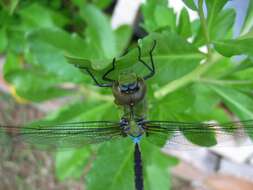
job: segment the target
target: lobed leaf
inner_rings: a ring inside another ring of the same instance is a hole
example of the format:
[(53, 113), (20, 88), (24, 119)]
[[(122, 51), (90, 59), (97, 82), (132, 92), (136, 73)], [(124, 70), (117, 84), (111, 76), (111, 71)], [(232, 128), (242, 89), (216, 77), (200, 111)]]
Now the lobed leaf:
[(195, 0), (183, 0), (183, 1), (187, 6), (193, 10), (197, 11), (197, 7), (194, 1)]
[(178, 26), (177, 30), (179, 35), (187, 39), (188, 38), (192, 36), (191, 25), (191, 24), (188, 12), (184, 7), (180, 13)]
[(227, 57), (230, 57), (236, 55), (240, 55), (244, 54), (248, 55), (253, 56), (253, 50), (252, 46), (253, 42), (253, 37), (251, 36), (250, 36), (246, 38), (240, 38), (232, 40), (228, 40), (216, 41), (214, 42), (215, 48), (219, 53)]

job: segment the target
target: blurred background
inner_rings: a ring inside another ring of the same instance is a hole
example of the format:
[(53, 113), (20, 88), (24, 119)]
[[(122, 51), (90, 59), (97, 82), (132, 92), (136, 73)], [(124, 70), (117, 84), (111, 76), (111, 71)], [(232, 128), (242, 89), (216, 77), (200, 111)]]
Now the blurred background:
[[(139, 7), (146, 1), (142, 0), (131, 1), (127, 0), (94, 0), (88, 1), (76, 0), (36, 1), (26, 0), (22, 1), (16, 0), (2, 0), (0, 12), (0, 106), (0, 123), (5, 124), (21, 124), (45, 117), (56, 111), (74, 98), (82, 100), (91, 93), (85, 89), (81, 89), (82, 95), (76, 94), (67, 97), (63, 95), (80, 88), (79, 86), (69, 82), (64, 83), (62, 92), (53, 92), (52, 86), (58, 85), (58, 82), (51, 82), (51, 75), (46, 73), (38, 74), (38, 76), (47, 78), (50, 84), (44, 86), (41, 81), (37, 81), (36, 86), (29, 87), (29, 81), (34, 80), (33, 75), (22, 81), (15, 82), (12, 76), (4, 77), (9, 70), (15, 67), (26, 67), (23, 60), (34, 60), (33, 55), (26, 52), (24, 39), (29, 31), (44, 26), (56, 25), (68, 32), (74, 32), (84, 36), (83, 27), (92, 26), (89, 32), (93, 32), (92, 27), (98, 23), (107, 23), (100, 14), (105, 14), (113, 30), (118, 30), (122, 26), (126, 27), (118, 31), (118, 35), (124, 38), (121, 42), (125, 47), (148, 34), (139, 25), (144, 19)], [(195, 147), (183, 150), (168, 147), (163, 151), (180, 159), (180, 163), (170, 169), (171, 173), (171, 189), (178, 190), (249, 190), (253, 189), (253, 146), (248, 146), (248, 143), (239, 145), (232, 138), (227, 147), (216, 147), (209, 149)], [(88, 171), (90, 166), (83, 167), (76, 176), (72, 175), (76, 168), (85, 165), (81, 162), (74, 166), (66, 162), (67, 167), (61, 168), (57, 164), (55, 155), (51, 153), (25, 149), (22, 144), (9, 143), (10, 148), (0, 147), (0, 189), (4, 190), (27, 189), (45, 189), (49, 190), (66, 189), (86, 189), (84, 178)], [(236, 12), (236, 19), (233, 31), (234, 38), (240, 34), (251, 0), (233, 0), (228, 2), (225, 8), (234, 8)], [(188, 10), (191, 22), (198, 18), (197, 13), (185, 6), (184, 2), (180, 0), (170, 0), (167, 5), (174, 10), (175, 14), (179, 14), (184, 7)], [(95, 7), (87, 19), (79, 16), (78, 9), (88, 2)], [(43, 94), (43, 90), (52, 89), (53, 93)], [(65, 75), (63, 81), (67, 81), (68, 76), (64, 72), (58, 75)], [(50, 62), (50, 51), (47, 57), (42, 58)], [(8, 69), (3, 66), (5, 62), (10, 62)], [(68, 157), (68, 153), (64, 153), (60, 156)], [(12, 52), (16, 53), (20, 56), (13, 56)], [(89, 80), (89, 76), (84, 76), (85, 80)], [(66, 159), (70, 163), (74, 158)], [(41, 87), (41, 91), (37, 91), (37, 87)], [(22, 22), (22, 26), (11, 28), (17, 26)], [(14, 66), (18, 59), (18, 65)], [(34, 70), (35, 75), (38, 70)]]

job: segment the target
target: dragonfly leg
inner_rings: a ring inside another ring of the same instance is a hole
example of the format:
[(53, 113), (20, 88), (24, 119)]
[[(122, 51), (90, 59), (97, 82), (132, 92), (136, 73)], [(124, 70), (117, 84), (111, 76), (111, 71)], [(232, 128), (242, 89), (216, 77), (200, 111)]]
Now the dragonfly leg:
[(125, 118), (121, 118), (120, 122), (120, 126), (122, 130), (124, 138), (125, 137), (127, 136), (127, 132), (130, 130), (129, 125), (129, 123), (127, 119)]
[(78, 65), (77, 67), (80, 69), (85, 70), (91, 77), (97, 86), (102, 87), (112, 87), (112, 84), (99, 83), (98, 81), (93, 74), (88, 68), (84, 67)]
[(114, 69), (115, 71), (115, 66), (116, 58), (113, 58), (112, 64), (112, 68), (110, 69), (103, 75), (102, 79), (106, 81), (112, 82), (115, 81), (111, 79), (106, 76), (113, 71)]
[(153, 52), (155, 48), (156, 44), (156, 40), (154, 40), (153, 45), (149, 52), (150, 59), (151, 63), (151, 66), (149, 66), (143, 59), (142, 61), (141, 54), (141, 50), (140, 46), (138, 46), (138, 50), (139, 54), (138, 55), (138, 60), (151, 72), (148, 75), (144, 76), (144, 80), (146, 80), (152, 77), (155, 73), (155, 68), (153, 58)]

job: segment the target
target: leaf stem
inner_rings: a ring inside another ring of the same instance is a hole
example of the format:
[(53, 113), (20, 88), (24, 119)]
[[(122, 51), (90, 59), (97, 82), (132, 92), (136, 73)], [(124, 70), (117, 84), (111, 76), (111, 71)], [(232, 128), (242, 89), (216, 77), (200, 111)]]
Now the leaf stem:
[(154, 95), (157, 99), (161, 99), (162, 98), (168, 94), (191, 83), (195, 81), (199, 81), (201, 76), (202, 75), (215, 63), (219, 60), (222, 56), (218, 54), (210, 54), (204, 63), (198, 66), (196, 69), (180, 78), (169, 83), (158, 90), (154, 93)]
[(246, 85), (253, 84), (253, 81), (251, 80), (221, 80), (211, 79), (201, 78), (197, 81), (204, 83), (214, 84), (221, 85)]
[(199, 65), (196, 69), (182, 77), (169, 83), (154, 93), (154, 96), (159, 99), (162, 98), (168, 94), (192, 82), (200, 80), (201, 75), (202, 75), (216, 62), (221, 58), (221, 55), (217, 54), (213, 54), (211, 50), (210, 38), (206, 21), (203, 8), (203, 0), (199, 0), (198, 3), (198, 12), (203, 32), (205, 37), (207, 49), (208, 51), (206, 61), (202, 64)]

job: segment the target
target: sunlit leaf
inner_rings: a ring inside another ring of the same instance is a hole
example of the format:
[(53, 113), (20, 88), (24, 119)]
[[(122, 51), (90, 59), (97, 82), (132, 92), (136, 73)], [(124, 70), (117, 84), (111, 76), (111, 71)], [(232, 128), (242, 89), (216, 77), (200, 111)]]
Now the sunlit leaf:
[(237, 116), (243, 120), (244, 119), (252, 118), (253, 116), (253, 99), (249, 96), (238, 91), (230, 88), (226, 88), (217, 86), (210, 86), (212, 90), (213, 90), (223, 99), (225, 103)]
[(145, 4), (142, 5), (142, 11), (144, 18), (144, 22), (142, 25), (142, 26), (145, 30), (149, 32), (153, 32), (161, 28), (165, 27), (169, 27), (173, 30), (177, 29), (176, 28), (176, 15), (173, 10), (173, 9), (168, 7), (167, 1), (161, 0), (157, 2), (157, 1), (152, 0), (148, 0)]
[(195, 0), (183, 0), (183, 1), (187, 6), (193, 10), (197, 10), (197, 7), (194, 1)]
[(0, 28), (0, 53), (4, 51), (7, 46), (8, 41), (7, 37), (6, 30), (5, 28)]
[(87, 22), (88, 26), (86, 30), (86, 34), (89, 42), (89, 48), (93, 48), (97, 56), (97, 59), (105, 59), (112, 58), (116, 56), (116, 40), (108, 18), (98, 9), (95, 6), (91, 5), (87, 5), (81, 9), (81, 17)]
[[(232, 36), (232, 31), (233, 33), (232, 27), (235, 21), (235, 14), (234, 10), (231, 9), (223, 10), (224, 5), (226, 4), (228, 0), (214, 0), (212, 1), (207, 1), (207, 18), (206, 20), (208, 33), (211, 41), (219, 39), (224, 39), (231, 38)], [(203, 32), (203, 27), (199, 27), (198, 35), (195, 37), (194, 42), (197, 46), (200, 46), (205, 44), (205, 40)]]
[(215, 47), (216, 50), (223, 55), (229, 57), (236, 55), (239, 55), (244, 54), (253, 56), (253, 50), (252, 46), (253, 42), (253, 36), (249, 36), (245, 38), (240, 38), (232, 40), (215, 41), (214, 43)]
[(244, 24), (241, 30), (241, 34), (243, 35), (247, 33), (252, 29), (253, 25), (253, 1), (251, 0), (249, 2), (249, 3), (247, 11), (247, 14), (245, 19)]
[(167, 155), (161, 152), (160, 148), (155, 146), (149, 142), (144, 139), (142, 143), (141, 144), (141, 149), (143, 161), (144, 173), (144, 188), (150, 190), (158, 188), (162, 190), (166, 190), (170, 188), (171, 186), (171, 181), (169, 180), (170, 176), (169, 168), (174, 166), (178, 164), (178, 160), (175, 158)]
[(192, 34), (191, 29), (191, 25), (189, 16), (188, 11), (184, 8), (181, 12), (180, 14), (178, 27), (178, 31), (179, 35), (185, 38), (187, 38), (191, 36)]
[(106, 189), (111, 190), (117, 190), (120, 186), (120, 189), (125, 190), (134, 189), (134, 167), (133, 160), (134, 144), (130, 141), (131, 140), (127, 138), (120, 141), (116, 141), (110, 142), (105, 144), (99, 148), (98, 155), (92, 165), (91, 170), (86, 177), (87, 189), (102, 190), (106, 187)]

